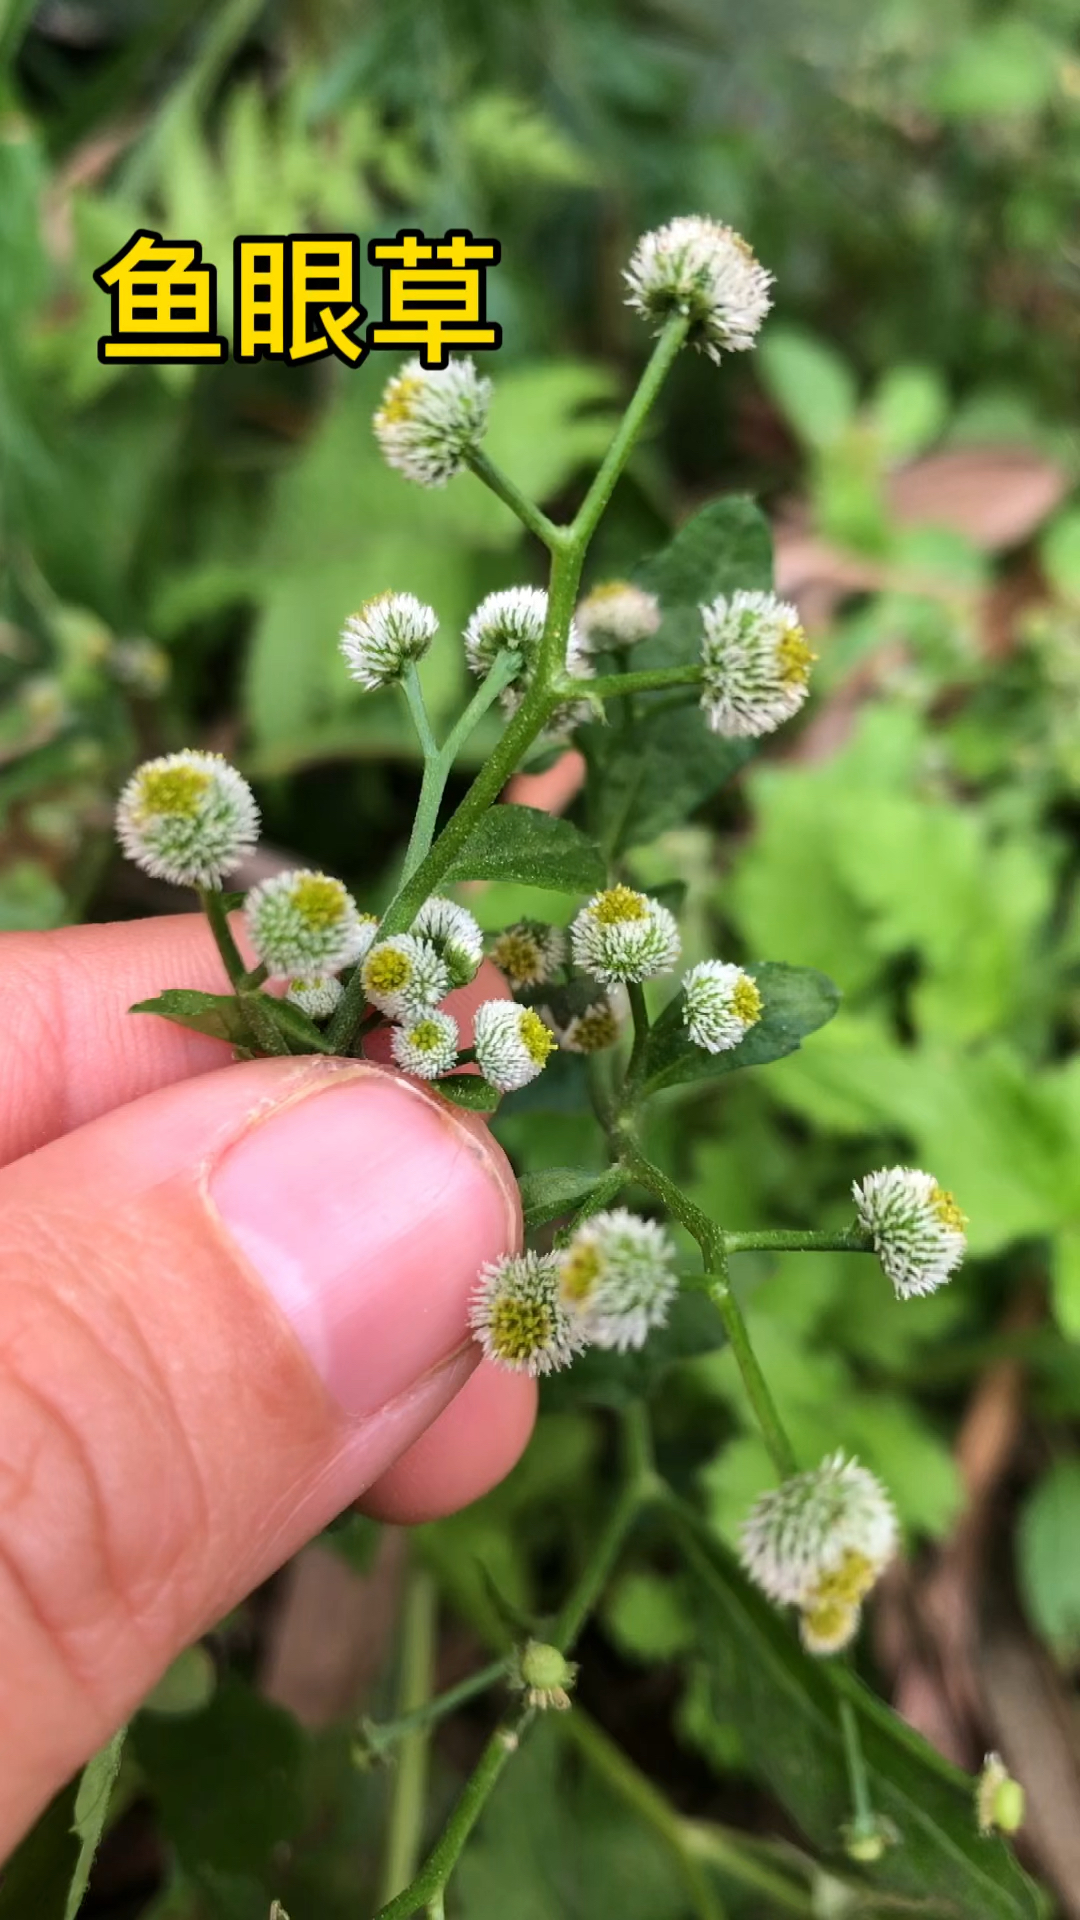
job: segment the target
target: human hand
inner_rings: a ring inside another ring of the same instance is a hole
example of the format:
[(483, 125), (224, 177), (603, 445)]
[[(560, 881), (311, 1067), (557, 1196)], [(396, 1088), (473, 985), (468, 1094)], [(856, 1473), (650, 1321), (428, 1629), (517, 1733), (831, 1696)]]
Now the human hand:
[[(5, 1065), (0, 1107), (0, 1749), (19, 1760), (0, 1772), (0, 1855), (6, 1853), (58, 1787), (122, 1723), (176, 1655), (353, 1500), (378, 1517), (409, 1523), (463, 1506), (496, 1482), (518, 1458), (533, 1423), (535, 1382), (489, 1368), (466, 1333), (466, 1300), (480, 1265), (519, 1244), (520, 1214), (513, 1173), (482, 1122), (378, 1065), (310, 1057), (229, 1064), (224, 1045), (125, 1009), (172, 979), (214, 990), (220, 968), (203, 920), (187, 917), (5, 937), (0, 944)], [(486, 980), (451, 999), (459, 1020), (493, 989)]]

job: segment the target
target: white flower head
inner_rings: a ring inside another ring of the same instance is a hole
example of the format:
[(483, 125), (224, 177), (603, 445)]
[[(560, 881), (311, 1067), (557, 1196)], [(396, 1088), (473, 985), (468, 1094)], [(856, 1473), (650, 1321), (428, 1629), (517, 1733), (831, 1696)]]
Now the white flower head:
[(236, 869), (258, 840), (259, 816), (252, 792), (240, 773), (218, 754), (187, 750), (144, 762), (123, 787), (116, 809), (117, 835), (125, 855), (150, 875), (174, 884), (213, 888)]
[(758, 1498), (742, 1530), (739, 1554), (745, 1571), (772, 1601), (798, 1607), (803, 1641), (809, 1652), (830, 1653), (847, 1644), (857, 1629), (861, 1604), (896, 1551), (898, 1532), (895, 1511), (886, 1489), (869, 1470), (838, 1452), (813, 1470), (795, 1475)]
[(933, 1175), (920, 1170), (896, 1167), (871, 1173), (852, 1187), (858, 1218), (863, 1229), (871, 1235), (877, 1256), (899, 1299), (930, 1293), (946, 1283), (963, 1259), (966, 1248), (966, 1219), (952, 1194), (940, 1186)]
[(463, 468), (469, 455), (477, 450), (485, 433), (492, 390), (492, 381), (479, 376), (471, 358), (454, 359), (445, 369), (427, 369), (415, 358), (387, 383), (372, 424), (386, 463), (409, 479), (426, 487), (441, 487)]
[(659, 332), (674, 313), (686, 315), (691, 320), (688, 342), (718, 362), (723, 352), (751, 349), (771, 304), (772, 275), (759, 263), (748, 243), (730, 227), (703, 216), (681, 216), (641, 237), (624, 277), (630, 290), (627, 302)]
[(773, 731), (797, 712), (807, 698), (810, 667), (816, 657), (808, 645), (795, 607), (767, 592), (739, 590), (729, 597), (722, 594), (701, 609), (704, 629), (702, 644), (703, 684), (701, 703), (712, 731), (729, 738), (758, 737)]
[(1009, 1773), (999, 1753), (991, 1752), (985, 1756), (983, 1768), (976, 1784), (975, 1799), (976, 1820), (980, 1834), (987, 1835), (995, 1831), (1013, 1834), (1023, 1825), (1025, 1813), (1025, 1790)]
[(360, 960), (373, 941), (377, 924), (373, 916), (361, 916), (342, 882), (321, 872), (298, 870), (272, 875), (249, 892), (244, 902), (244, 915), (254, 952), (273, 978), (293, 978), (335, 972)]
[(537, 1376), (565, 1367), (583, 1347), (583, 1337), (560, 1304), (558, 1293), (558, 1266), (555, 1256), (527, 1252), (500, 1258), (482, 1268), (470, 1304), (468, 1321), (486, 1356), (508, 1370)]
[(561, 1305), (580, 1326), (586, 1341), (599, 1347), (621, 1352), (644, 1345), (650, 1330), (665, 1323), (678, 1286), (673, 1243), (663, 1226), (619, 1208), (599, 1213), (581, 1224), (558, 1256)]
[(376, 942), (365, 957), (362, 976), (366, 998), (390, 1019), (407, 1023), (436, 1007), (450, 989), (450, 973), (447, 964), (430, 942), (413, 934), (401, 934)]
[(412, 932), (432, 945), (447, 965), (453, 988), (468, 984), (474, 979), (483, 958), (483, 935), (475, 918), (464, 906), (439, 896), (432, 896), (422, 907), (414, 920)]
[(580, 1011), (561, 1021), (547, 1006), (541, 1009), (542, 1016), (555, 1032), (560, 1048), (568, 1052), (587, 1055), (603, 1050), (616, 1044), (630, 1014), (625, 989), (616, 987), (598, 994)]
[(688, 970), (683, 980), (685, 1022), (691, 1042), (714, 1055), (737, 1046), (761, 1016), (762, 1000), (757, 985), (749, 975), (736, 965), (709, 959)]
[(285, 998), (291, 1003), (297, 1006), (313, 1020), (319, 1021), (332, 1015), (343, 995), (343, 988), (339, 980), (331, 973), (291, 979)]
[(630, 646), (655, 634), (662, 618), (657, 596), (626, 581), (614, 580), (597, 585), (576, 608), (575, 621), (583, 648), (589, 652)]
[[(547, 617), (548, 595), (542, 588), (518, 587), (491, 592), (476, 608), (465, 627), (464, 640), (467, 664), (476, 677), (485, 677), (502, 651), (514, 651), (521, 655), (522, 665), (501, 695), (501, 707), (509, 716), (517, 709), (532, 678)], [(576, 622), (571, 621), (567, 639), (565, 666), (568, 676), (577, 679), (591, 678), (593, 668), (584, 651)], [(553, 715), (547, 731), (554, 733), (565, 732), (592, 714), (588, 702), (564, 702)]]
[(366, 601), (358, 611), (350, 615), (341, 633), (341, 646), (351, 677), (368, 691), (392, 685), (410, 662), (419, 660), (427, 651), (439, 625), (435, 611), (410, 593), (384, 592)]
[(571, 927), (571, 945), (574, 964), (607, 986), (619, 982), (637, 983), (672, 970), (678, 961), (681, 945), (676, 921), (668, 909), (650, 897), (621, 884), (594, 895), (576, 917)]
[(555, 1037), (535, 1010), (504, 999), (482, 1003), (474, 1015), (474, 1046), (476, 1060), (485, 1079), (500, 1091), (509, 1092), (524, 1086), (537, 1077), (557, 1044)]
[(532, 920), (523, 920), (505, 929), (495, 940), (491, 950), (491, 958), (514, 989), (533, 988), (548, 983), (564, 962), (566, 954), (566, 938), (563, 929)]
[(410, 1022), (394, 1027), (391, 1037), (391, 1052), (395, 1064), (405, 1072), (425, 1080), (437, 1079), (456, 1065), (459, 1039), (457, 1022), (446, 1011), (429, 1011)]

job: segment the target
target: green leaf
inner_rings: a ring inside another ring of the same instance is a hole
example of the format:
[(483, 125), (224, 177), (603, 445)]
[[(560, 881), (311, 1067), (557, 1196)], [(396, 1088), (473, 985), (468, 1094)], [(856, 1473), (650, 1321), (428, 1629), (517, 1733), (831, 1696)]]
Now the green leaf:
[(892, 366), (883, 376), (873, 400), (873, 418), (884, 449), (890, 460), (908, 460), (928, 447), (940, 434), (948, 414), (948, 393), (940, 374), (933, 368), (917, 364)]
[(973, 1782), (934, 1751), (842, 1667), (803, 1654), (790, 1624), (747, 1584), (733, 1558), (719, 1543), (696, 1529), (687, 1543), (688, 1560), (701, 1589), (700, 1630), (708, 1659), (714, 1713), (738, 1727), (750, 1766), (822, 1855), (837, 1855), (840, 1827), (850, 1818), (851, 1808), (838, 1725), (837, 1693), (846, 1693), (857, 1713), (874, 1807), (895, 1824), (901, 1839), (866, 1875), (880, 1891), (930, 1900), (957, 1920), (1036, 1920), (1047, 1912), (1041, 1896), (1001, 1839), (980, 1836), (973, 1815)]
[(590, 727), (577, 737), (595, 770), (601, 841), (612, 857), (650, 841), (666, 829), (682, 824), (742, 767), (754, 751), (753, 741), (724, 739), (710, 732), (697, 702), (690, 705), (645, 713), (625, 740), (597, 738), (604, 730)]
[(459, 1073), (433, 1083), (437, 1091), (450, 1102), (467, 1110), (484, 1113), (496, 1111), (501, 1098), (499, 1090), (478, 1075)]
[[(741, 588), (768, 590), (772, 584), (772, 542), (768, 524), (753, 500), (746, 496), (734, 495), (707, 503), (680, 528), (665, 547), (635, 570), (636, 582), (658, 596), (665, 616), (673, 609), (696, 609), (704, 602)], [(658, 635), (634, 648), (634, 664), (672, 664), (670, 657), (656, 657), (662, 648), (662, 629)]]
[(525, 1227), (527, 1233), (561, 1215), (574, 1211), (587, 1197), (602, 1178), (600, 1174), (582, 1169), (556, 1167), (523, 1174), (519, 1180)]
[(1062, 1657), (1073, 1658), (1080, 1644), (1080, 1460), (1065, 1460), (1052, 1467), (1025, 1500), (1020, 1515), (1018, 1533), (1018, 1572), (1026, 1607), (1033, 1624)]
[(650, 1033), (644, 1064), (645, 1088), (649, 1092), (766, 1063), (797, 1050), (805, 1036), (826, 1024), (834, 1016), (840, 1001), (839, 990), (827, 976), (813, 969), (793, 967), (780, 963), (758, 963), (745, 969), (758, 985), (763, 1004), (762, 1016), (738, 1046), (713, 1056), (692, 1043), (684, 1025), (684, 996), (680, 994), (666, 1007)]
[(79, 1852), (68, 1893), (64, 1920), (75, 1920), (86, 1893), (90, 1872), (104, 1829), (110, 1800), (118, 1773), (127, 1729), (123, 1727), (88, 1763), (81, 1776), (75, 1798), (73, 1829), (80, 1843)]
[(143, 1702), (141, 1710), (169, 1715), (199, 1712), (207, 1706), (216, 1688), (217, 1676), (213, 1658), (204, 1646), (197, 1644), (184, 1650), (175, 1658), (157, 1684)]
[(313, 1052), (330, 1053), (332, 1050), (325, 1036), (306, 1013), (292, 1002), (262, 993), (260, 999), (289, 1046), (290, 1052), (304, 1054)]
[(815, 450), (835, 444), (853, 420), (857, 403), (857, 391), (851, 370), (833, 349), (802, 330), (790, 327), (774, 326), (767, 329), (758, 351), (757, 368), (769, 393), (799, 437)]
[(721, 1347), (726, 1339), (718, 1311), (702, 1292), (686, 1291), (677, 1296), (666, 1324), (652, 1332), (644, 1348), (623, 1354), (590, 1347), (565, 1370), (545, 1378), (541, 1388), (543, 1410), (589, 1405), (619, 1408), (653, 1396), (672, 1365)]
[(526, 806), (500, 805), (488, 811), (444, 875), (445, 882), (477, 879), (521, 881), (525, 884), (558, 891), (592, 892), (606, 885), (606, 866), (599, 848), (568, 821)]
[(134, 1004), (128, 1011), (154, 1014), (190, 1029), (247, 1049), (251, 1048), (251, 1040), (239, 1000), (233, 995), (216, 995), (189, 989), (180, 988), (166, 990), (154, 999)]

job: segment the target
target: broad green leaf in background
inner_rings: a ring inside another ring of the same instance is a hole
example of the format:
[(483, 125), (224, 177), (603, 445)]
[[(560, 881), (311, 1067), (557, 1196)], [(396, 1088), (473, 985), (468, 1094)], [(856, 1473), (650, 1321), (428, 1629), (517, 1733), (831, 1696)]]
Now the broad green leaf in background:
[(1019, 1580), (1030, 1620), (1063, 1660), (1074, 1661), (1080, 1646), (1080, 1462), (1072, 1458), (1055, 1464), (1026, 1497), (1020, 1514), (1017, 1540)]
[(872, 416), (886, 456), (893, 461), (909, 460), (929, 446), (940, 434), (948, 414), (948, 392), (942, 377), (933, 367), (917, 364), (893, 365), (882, 377), (873, 398)]
[(817, 1661), (801, 1651), (791, 1625), (748, 1585), (735, 1561), (720, 1544), (695, 1531), (688, 1540), (688, 1556), (701, 1590), (700, 1631), (708, 1659), (715, 1712), (738, 1727), (751, 1767), (815, 1847), (827, 1858), (840, 1856), (839, 1829), (852, 1815), (837, 1718), (837, 1692), (843, 1690), (857, 1712), (874, 1808), (893, 1822), (901, 1838), (866, 1875), (867, 1884), (882, 1891), (931, 1901), (958, 1920), (1040, 1920), (1046, 1905), (1002, 1839), (982, 1837), (975, 1826), (972, 1782), (938, 1754), (835, 1662)]
[(599, 848), (567, 820), (526, 806), (502, 805), (488, 811), (443, 876), (447, 884), (469, 879), (510, 880), (558, 891), (592, 892), (606, 884), (606, 867)]
[(519, 1180), (525, 1227), (528, 1232), (559, 1216), (571, 1213), (586, 1199), (601, 1177), (596, 1172), (573, 1168), (551, 1167), (523, 1174)]
[(578, 739), (595, 768), (598, 836), (610, 857), (651, 840), (669, 827), (680, 825), (742, 767), (753, 753), (753, 742), (724, 739), (710, 732), (696, 700), (692, 705), (646, 710), (625, 739), (590, 727)]
[[(662, 550), (645, 561), (634, 573), (638, 584), (657, 595), (665, 614), (672, 609), (695, 609), (721, 593), (730, 594), (739, 588), (765, 590), (772, 586), (772, 542), (769, 526), (759, 508), (748, 496), (732, 495), (708, 503), (686, 521)], [(669, 664), (663, 653), (663, 629), (652, 639), (638, 644), (633, 661), (652, 665)]]
[(122, 1752), (127, 1731), (126, 1727), (120, 1729), (103, 1749), (94, 1755), (82, 1772), (75, 1798), (73, 1828), (79, 1840), (79, 1852), (69, 1890), (64, 1920), (76, 1920), (88, 1886), (90, 1872), (104, 1829), (110, 1801), (120, 1766)]
[(710, 1054), (690, 1041), (684, 1021), (684, 995), (678, 994), (666, 1007), (649, 1034), (644, 1063), (645, 1084), (650, 1091), (704, 1079), (772, 1061), (797, 1049), (805, 1037), (831, 1020), (839, 1006), (840, 993), (831, 980), (816, 970), (765, 962), (749, 965), (746, 970), (758, 985), (763, 1004), (761, 1016), (738, 1046), (717, 1054)]
[(757, 367), (768, 392), (801, 439), (813, 449), (827, 448), (837, 442), (854, 419), (858, 397), (854, 378), (847, 364), (833, 348), (801, 329), (774, 323), (764, 331), (757, 355)]

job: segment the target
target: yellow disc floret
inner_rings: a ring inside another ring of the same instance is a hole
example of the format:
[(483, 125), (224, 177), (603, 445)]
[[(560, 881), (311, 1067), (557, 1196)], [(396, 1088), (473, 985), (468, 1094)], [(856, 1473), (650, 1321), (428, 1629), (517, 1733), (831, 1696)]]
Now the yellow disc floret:
[(622, 884), (600, 893), (588, 909), (595, 920), (604, 925), (641, 920), (648, 917), (648, 905), (646, 897)]
[(176, 763), (169, 765), (147, 766), (138, 780), (137, 813), (145, 820), (162, 814), (193, 819), (197, 815), (211, 784), (212, 776), (204, 767)]
[(543, 1300), (505, 1296), (494, 1302), (488, 1323), (488, 1338), (493, 1356), (505, 1362), (521, 1364), (546, 1348), (552, 1340), (553, 1318), (550, 1307)]
[(961, 1232), (967, 1228), (968, 1218), (962, 1210), (951, 1192), (935, 1184), (930, 1194), (930, 1203), (942, 1225)]
[(292, 897), (296, 911), (307, 926), (313, 929), (331, 928), (342, 916), (349, 896), (341, 882), (323, 874), (309, 874), (297, 882)]
[(736, 983), (732, 993), (732, 1008), (738, 1018), (748, 1026), (756, 1023), (761, 1015), (763, 1002), (756, 984), (749, 976), (744, 975)]
[(403, 375), (389, 381), (374, 419), (377, 427), (384, 427), (407, 422), (412, 416), (416, 401), (423, 388), (423, 382), (419, 377)]
[(531, 1060), (539, 1066), (543, 1066), (552, 1051), (557, 1048), (557, 1041), (555, 1036), (532, 1008), (522, 1012), (519, 1029), (522, 1042)]
[(780, 677), (784, 685), (802, 687), (808, 683), (810, 670), (817, 657), (808, 644), (802, 627), (794, 624), (784, 631), (777, 648), (777, 661)]
[(594, 1246), (582, 1245), (570, 1249), (563, 1257), (560, 1264), (560, 1292), (564, 1301), (580, 1306), (589, 1296), (601, 1272), (601, 1260)]

